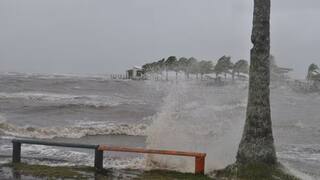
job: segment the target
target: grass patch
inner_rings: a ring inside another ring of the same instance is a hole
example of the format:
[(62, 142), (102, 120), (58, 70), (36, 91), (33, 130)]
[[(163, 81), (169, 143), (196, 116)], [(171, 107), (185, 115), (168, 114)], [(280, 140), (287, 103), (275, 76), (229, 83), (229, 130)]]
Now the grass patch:
[(62, 178), (84, 179), (87, 179), (87, 174), (84, 172), (94, 172), (94, 168), (88, 167), (62, 167), (64, 166), (54, 167), (42, 165), (31, 165), (23, 163), (14, 163), (12, 164), (8, 164), (14, 171), (22, 175), (37, 177), (45, 177), (49, 179)]
[(215, 171), (216, 178), (219, 179), (225, 179), (230, 180), (234, 179), (241, 180), (257, 180), (255, 179), (264, 180), (299, 180), (299, 179), (291, 175), (286, 172), (285, 171), (283, 166), (279, 164), (280, 165), (269, 166), (271, 165), (262, 164), (254, 163), (256, 164), (240, 165), (232, 165), (222, 170)]
[(144, 171), (140, 170), (126, 170), (106, 169), (99, 171), (92, 167), (63, 167), (65, 166), (54, 167), (42, 165), (31, 165), (23, 163), (7, 164), (6, 166), (11, 167), (13, 171), (22, 175), (50, 179), (102, 179), (128, 177), (135, 180), (259, 180), (297, 180), (299, 179), (287, 173), (282, 165), (271, 166), (263, 164), (236, 165), (232, 165), (222, 170), (215, 171), (213, 178), (203, 175), (197, 175), (190, 173), (182, 173), (173, 171), (159, 170)]
[(151, 171), (146, 171), (136, 178), (134, 179), (137, 180), (212, 180), (212, 178), (207, 177), (209, 176), (201, 175), (196, 175), (189, 173), (182, 173), (173, 171), (157, 170), (153, 170)]
[(12, 168), (13, 171), (21, 175), (44, 178), (47, 179), (105, 179), (112, 178), (119, 179), (127, 177), (127, 179), (142, 180), (213, 180), (207, 176), (203, 175), (195, 175), (191, 173), (183, 173), (172, 171), (160, 170), (144, 171), (140, 170), (124, 169), (120, 170), (114, 169), (104, 169), (99, 171), (92, 167), (77, 167), (61, 166), (55, 167), (43, 165), (32, 165), (24, 163), (12, 163), (5, 166)]

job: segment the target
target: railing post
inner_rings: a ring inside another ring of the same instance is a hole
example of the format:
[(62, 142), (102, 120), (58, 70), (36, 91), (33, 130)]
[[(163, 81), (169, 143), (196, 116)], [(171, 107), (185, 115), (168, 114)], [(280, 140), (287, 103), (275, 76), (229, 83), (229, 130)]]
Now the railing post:
[(195, 174), (200, 174), (204, 175), (205, 167), (205, 156), (196, 156), (195, 159)]
[(13, 141), (12, 143), (13, 145), (12, 158), (12, 162), (15, 163), (20, 163), (21, 161), (21, 144), (22, 143), (18, 142)]
[(95, 152), (94, 167), (99, 170), (102, 170), (103, 168), (103, 151), (97, 149), (99, 148), (96, 148), (95, 150)]

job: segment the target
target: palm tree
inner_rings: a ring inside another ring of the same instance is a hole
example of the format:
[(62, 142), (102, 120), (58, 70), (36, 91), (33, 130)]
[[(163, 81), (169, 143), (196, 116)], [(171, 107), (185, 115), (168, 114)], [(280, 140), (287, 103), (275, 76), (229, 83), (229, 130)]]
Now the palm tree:
[(227, 73), (230, 73), (230, 69), (232, 69), (233, 65), (231, 61), (231, 57), (229, 56), (222, 56), (217, 62), (216, 67), (215, 65), (214, 71), (216, 72), (216, 76), (220, 75), (218, 74), (224, 73), (225, 79), (227, 78)]
[(310, 80), (308, 81), (312, 80), (314, 75), (318, 74), (319, 67), (315, 64), (313, 62), (309, 67), (308, 69), (307, 80)]
[(239, 77), (241, 72), (242, 73), (248, 74), (249, 68), (248, 62), (245, 60), (242, 59), (238, 61), (234, 64), (232, 73), (232, 77), (234, 80), (234, 76), (236, 72), (238, 77)]
[(237, 155), (237, 164), (241, 164), (244, 165), (252, 163), (261, 163), (270, 165), (274, 165), (277, 161), (274, 143), (271, 118), (270, 105), (270, 91), (269, 87), (270, 81), (270, 62), (269, 58), (270, 54), (270, 0), (254, 0), (254, 5), (253, 26), (251, 39), (254, 47), (251, 50), (250, 76), (249, 83), (249, 94), (247, 107), (246, 120), (242, 138), (239, 147)]
[(203, 79), (203, 75), (205, 74), (209, 74), (213, 72), (213, 65), (212, 61), (208, 61), (202, 60), (204, 61), (200, 61), (199, 64), (199, 71), (201, 76), (201, 80)]
[(198, 79), (198, 70), (199, 72), (198, 64), (198, 60), (196, 58), (192, 57), (188, 59), (188, 66), (187, 70), (188, 68), (187, 73), (188, 78), (189, 80), (189, 75), (192, 74), (196, 74)]
[(170, 71), (174, 70), (174, 67), (176, 63), (177, 59), (175, 56), (170, 56), (165, 62), (166, 75), (166, 79), (167, 81), (169, 80), (168, 77), (168, 71)]
[(188, 59), (184, 57), (181, 57), (178, 61), (179, 70), (183, 72), (184, 72), (185, 76), (186, 79), (187, 77), (187, 73), (188, 63)]

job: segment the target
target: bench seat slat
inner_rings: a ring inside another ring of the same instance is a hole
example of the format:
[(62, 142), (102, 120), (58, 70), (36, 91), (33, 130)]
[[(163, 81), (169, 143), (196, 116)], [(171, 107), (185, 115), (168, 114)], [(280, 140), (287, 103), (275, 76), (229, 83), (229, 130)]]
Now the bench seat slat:
[(91, 149), (95, 149), (99, 146), (97, 145), (78, 144), (70, 143), (56, 142), (52, 142), (37, 140), (18, 139), (15, 139), (11, 141), (14, 142), (24, 144), (30, 144), (41, 145), (52, 146), (65, 147), (80, 148)]

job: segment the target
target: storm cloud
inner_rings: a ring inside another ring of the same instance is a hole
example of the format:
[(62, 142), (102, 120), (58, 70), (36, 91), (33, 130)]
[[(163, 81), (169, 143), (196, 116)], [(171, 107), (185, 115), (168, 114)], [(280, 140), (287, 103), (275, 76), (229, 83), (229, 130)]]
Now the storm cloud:
[[(240, 58), (249, 59), (249, 51), (252, 46), (250, 40), (253, 4), (252, 0), (128, 0), (27, 0), (0, 0), (0, 72), (6, 72), (11, 71), (45, 73), (120, 73), (129, 67), (157, 60), (172, 55), (189, 57), (193, 56), (201, 60), (216, 60), (223, 55), (231, 55), (234, 62)], [(320, 17), (320, 0), (276, 0), (272, 2), (271, 34), (271, 51), (280, 66), (294, 68), (293, 77), (305, 78), (307, 66), (312, 62), (320, 64), (320, 56), (318, 52), (320, 48), (320, 26), (318, 22)]]

